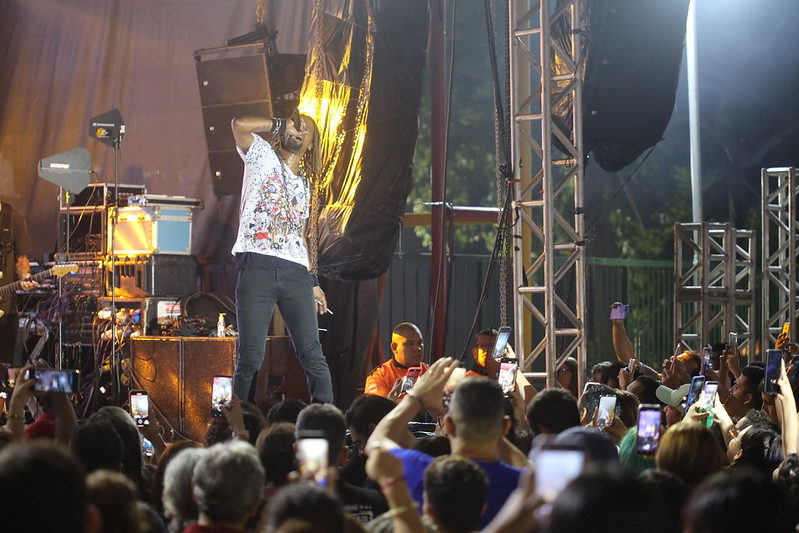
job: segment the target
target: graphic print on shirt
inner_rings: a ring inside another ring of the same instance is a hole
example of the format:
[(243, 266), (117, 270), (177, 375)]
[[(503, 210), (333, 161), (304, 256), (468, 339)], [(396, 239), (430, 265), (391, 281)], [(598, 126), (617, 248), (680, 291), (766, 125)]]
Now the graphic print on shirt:
[(292, 173), (283, 163), (268, 144), (257, 135), (253, 135), (253, 143), (246, 155), (242, 155), (246, 164), (243, 188), (238, 237), (232, 252), (253, 252), (276, 256), (307, 266), (307, 253), (303, 239), (304, 222), (308, 215), (308, 185), (303, 178)]

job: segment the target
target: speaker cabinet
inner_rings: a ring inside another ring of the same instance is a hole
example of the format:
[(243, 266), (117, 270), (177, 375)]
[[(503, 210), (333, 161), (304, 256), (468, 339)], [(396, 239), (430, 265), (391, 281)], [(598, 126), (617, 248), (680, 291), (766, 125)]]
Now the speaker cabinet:
[(256, 381), (255, 403), (265, 414), (272, 405), (287, 398), (298, 398), (308, 403), (310, 399), (307, 383), (303, 369), (296, 356), (293, 345), (289, 336), (270, 336), (267, 341), (264, 360), (258, 373)]
[(600, 166), (607, 171), (614, 172), (631, 163), (646, 149), (659, 142), (672, 114), (681, 65), (689, 0), (650, 0), (643, 2), (624, 0), (591, 0), (589, 12), (589, 25), (590, 45), (587, 52), (583, 100), (583, 131), (586, 153), (591, 149)]
[(284, 54), (268, 55), (264, 43), (250, 45), (199, 51), (195, 54), (197, 74), (214, 194), (218, 196), (240, 194), (243, 169), (243, 164), (236, 151), (230, 123), (234, 117), (250, 115), (264, 117), (287, 116), (293, 106), (297, 104), (304, 77), (305, 56), (298, 54)]
[[(134, 380), (133, 386), (148, 391), (151, 401), (151, 408), (180, 436), (202, 442), (208, 424), (211, 418), (211, 388), (213, 375), (233, 375), (238, 338), (172, 337), (132, 337), (132, 368)], [(266, 345), (265, 356), (256, 381), (255, 402), (264, 413), (275, 403), (286, 398), (299, 398), (308, 403), (309, 395), (304, 372), (294, 353), (290, 337), (269, 337)]]
[(135, 386), (147, 391), (151, 400), (151, 408), (180, 436), (202, 442), (211, 414), (211, 395), (212, 379), (214, 375), (233, 375), (237, 338), (179, 337), (175, 338), (159, 337), (132, 337), (132, 366)]

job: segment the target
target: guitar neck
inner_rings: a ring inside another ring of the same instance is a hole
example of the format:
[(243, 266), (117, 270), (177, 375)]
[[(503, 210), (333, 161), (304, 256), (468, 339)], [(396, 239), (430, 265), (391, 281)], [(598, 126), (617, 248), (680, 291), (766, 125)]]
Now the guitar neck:
[[(22, 288), (22, 281), (16, 281), (0, 287), (0, 297), (10, 294), (13, 292)], [(52, 276), (52, 268), (35, 274), (31, 275), (31, 280), (38, 282)]]

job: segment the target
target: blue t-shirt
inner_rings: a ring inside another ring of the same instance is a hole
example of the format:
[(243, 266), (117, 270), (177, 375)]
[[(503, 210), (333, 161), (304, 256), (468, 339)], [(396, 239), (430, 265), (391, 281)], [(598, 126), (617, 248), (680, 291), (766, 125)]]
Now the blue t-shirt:
[[(506, 501), (513, 490), (517, 488), (520, 475), (522, 470), (498, 461), (487, 462), (481, 461), (473, 461), (483, 469), (489, 481), (488, 491), (486, 497), (487, 508), (480, 521), (479, 528), (483, 528), (494, 518)], [(436, 458), (425, 453), (408, 449), (396, 448), (389, 451), (403, 461), (404, 474), (408, 488), (412, 496), (419, 506), (420, 514), (422, 510), (424, 469)]]

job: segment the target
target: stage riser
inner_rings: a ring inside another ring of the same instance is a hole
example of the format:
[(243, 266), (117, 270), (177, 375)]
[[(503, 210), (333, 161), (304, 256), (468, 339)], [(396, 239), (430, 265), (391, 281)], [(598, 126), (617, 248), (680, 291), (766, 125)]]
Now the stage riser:
[[(233, 375), (237, 338), (167, 337), (140, 337), (132, 339), (132, 367), (134, 382), (131, 387), (144, 389), (149, 393), (152, 406), (166, 420), (167, 440), (171, 438), (168, 432), (170, 426), (178, 433), (175, 438), (183, 437), (202, 442), (207, 426), (211, 419), (211, 384), (214, 375)], [(289, 337), (268, 337), (265, 355), (256, 383), (255, 403), (265, 412), (275, 403), (284, 398), (299, 398), (308, 403), (309, 397), (306, 380)]]

